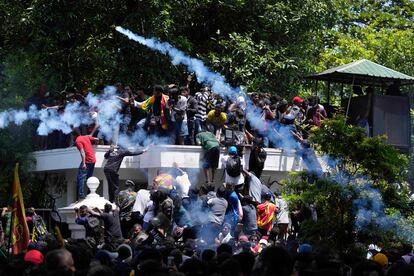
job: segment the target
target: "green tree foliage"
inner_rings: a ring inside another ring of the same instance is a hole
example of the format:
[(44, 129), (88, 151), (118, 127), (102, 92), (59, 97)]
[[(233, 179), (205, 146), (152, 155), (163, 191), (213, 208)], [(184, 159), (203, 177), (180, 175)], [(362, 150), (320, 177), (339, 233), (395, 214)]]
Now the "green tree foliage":
[[(115, 31), (115, 26), (121, 25), (145, 37), (155, 37), (168, 42), (192, 56), (200, 58), (215, 70), (221, 73), (234, 85), (245, 85), (248, 91), (275, 92), (287, 97), (307, 87), (300, 81), (303, 75), (364, 57), (409, 74), (413, 74), (413, 2), (409, 0), (352, 1), (348, 0), (181, 0), (174, 1), (160, 0), (79, 1), (68, 0), (0, 0), (0, 109), (24, 105), (25, 99), (43, 83), (47, 84), (52, 94), (72, 86), (80, 90), (94, 90), (100, 85), (119, 82), (142, 86), (148, 86), (158, 83), (182, 82), (186, 77), (185, 67), (173, 66), (167, 58), (127, 39)], [(384, 171), (374, 170), (378, 179), (382, 177), (391, 178), (396, 167), (384, 167)], [(13, 141), (5, 139), (4, 149), (14, 153)], [(366, 146), (376, 150), (380, 146), (371, 144)], [(28, 152), (27, 147), (22, 145), (21, 152)], [(379, 153), (370, 157), (379, 158)]]
[[(315, 143), (317, 151), (328, 158), (331, 165), (326, 175), (320, 178), (303, 174), (294, 174), (286, 183), (284, 190), (290, 201), (292, 210), (314, 205), (318, 213), (318, 222), (307, 220), (303, 223), (304, 232), (303, 239), (309, 241), (318, 242), (322, 240), (337, 248), (351, 250), (359, 242), (369, 242), (380, 241), (387, 243), (394, 241), (403, 241), (408, 237), (401, 234), (402, 229), (414, 230), (414, 224), (408, 218), (414, 214), (410, 203), (407, 185), (403, 181), (407, 166), (407, 158), (391, 146), (387, 145), (384, 137), (366, 137), (362, 128), (346, 125), (344, 117), (339, 116), (331, 120), (324, 121), (324, 127), (313, 130), (310, 140)], [(357, 216), (363, 217), (370, 213), (371, 209), (379, 214), (378, 221), (373, 220), (359, 229)], [(381, 202), (385, 205), (377, 209), (373, 207)], [(380, 222), (383, 218), (387, 223)], [(389, 224), (394, 226), (389, 228)]]
[(389, 0), (369, 0), (367, 1), (341, 1), (349, 3), (349, 9), (342, 9), (341, 20), (337, 22), (336, 27), (325, 31), (323, 37), (325, 48), (320, 54), (318, 69), (325, 69), (329, 67), (344, 64), (359, 59), (366, 58), (378, 63), (405, 73), (409, 75), (414, 75), (414, 70), (412, 65), (414, 62), (414, 48), (412, 42), (414, 39), (414, 22), (413, 18), (414, 10), (414, 2), (409, 0), (387, 1)]
[(144, 47), (130, 42), (115, 32), (114, 27), (120, 24), (146, 37), (156, 37), (173, 44), (191, 55), (202, 58), (215, 69), (224, 74), (230, 82), (236, 85), (245, 85), (251, 90), (276, 91), (286, 93), (288, 88), (298, 87), (298, 82), (315, 55), (314, 38), (317, 33), (332, 26), (333, 18), (336, 14), (333, 1), (307, 0), (259, 1), (225, 0), (194, 1), (190, 0), (176, 1), (149, 0), (135, 1), (48, 1), (44, 0), (28, 1), (4, 1), (0, 2), (1, 11), (0, 18), (4, 23), (1, 28), (3, 45), (0, 45), (6, 54), (12, 54), (18, 49), (29, 53), (34, 65), (40, 65), (43, 71), (53, 73), (60, 86), (75, 86), (81, 88), (93, 88), (97, 85), (118, 81), (144, 85), (151, 85), (156, 82), (179, 81), (184, 77), (184, 68), (176, 68), (170, 64), (168, 59)]
[(346, 170), (352, 173), (352, 175), (361, 174), (368, 176), (375, 181), (379, 181), (383, 180), (390, 183), (403, 180), (403, 174), (407, 166), (407, 158), (390, 145), (386, 144), (386, 136), (366, 137), (365, 130), (359, 127), (346, 124), (346, 119), (342, 116), (338, 116), (333, 120), (324, 121), (324, 128), (315, 128), (311, 140), (315, 143), (318, 151), (329, 154), (333, 158), (340, 160), (337, 165), (339, 170)]

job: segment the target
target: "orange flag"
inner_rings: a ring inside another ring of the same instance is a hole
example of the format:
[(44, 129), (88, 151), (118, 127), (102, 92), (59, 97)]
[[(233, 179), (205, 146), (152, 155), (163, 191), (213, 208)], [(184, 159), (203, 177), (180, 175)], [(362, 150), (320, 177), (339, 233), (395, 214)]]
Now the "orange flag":
[(29, 242), (30, 235), (26, 219), (24, 204), (20, 183), (18, 171), (19, 165), (20, 164), (16, 163), (14, 175), (14, 180), (12, 188), (12, 221), (11, 238), (12, 254), (16, 255), (22, 252), (27, 249)]

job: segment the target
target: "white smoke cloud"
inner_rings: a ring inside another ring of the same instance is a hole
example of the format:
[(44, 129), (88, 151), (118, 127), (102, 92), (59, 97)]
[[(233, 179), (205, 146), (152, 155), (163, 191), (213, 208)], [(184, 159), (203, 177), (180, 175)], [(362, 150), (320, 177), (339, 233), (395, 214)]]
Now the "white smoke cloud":
[[(181, 51), (174, 48), (171, 44), (162, 42), (153, 38), (145, 38), (121, 27), (116, 27), (117, 31), (127, 36), (128, 38), (170, 57), (171, 61), (174, 65), (182, 64), (187, 66), (189, 70), (196, 74), (198, 81), (203, 82), (211, 86), (212, 91), (231, 101), (241, 94), (247, 100), (246, 117), (252, 127), (262, 130), (262, 134), (271, 141), (286, 149), (299, 149), (302, 158), (308, 170), (322, 177), (322, 169), (312, 149), (305, 149), (301, 147), (291, 134), (289, 126), (280, 128), (263, 120), (260, 114), (256, 111), (250, 98), (246, 96), (242, 88), (233, 88), (226, 82), (224, 77), (215, 72), (211, 72), (208, 68), (202, 61), (187, 56)], [(414, 240), (413, 234), (414, 230), (412, 226), (407, 225), (406, 221), (399, 215), (390, 216), (384, 215), (384, 205), (380, 192), (367, 183), (365, 186), (365, 192), (361, 192), (358, 199), (353, 202), (358, 209), (356, 220), (356, 227), (358, 228), (366, 226), (367, 222), (375, 221), (379, 227), (385, 230), (393, 230), (410, 241)], [(340, 161), (330, 161), (330, 165), (337, 165)], [(277, 122), (272, 123), (277, 125)], [(270, 124), (265, 126), (264, 124)]]

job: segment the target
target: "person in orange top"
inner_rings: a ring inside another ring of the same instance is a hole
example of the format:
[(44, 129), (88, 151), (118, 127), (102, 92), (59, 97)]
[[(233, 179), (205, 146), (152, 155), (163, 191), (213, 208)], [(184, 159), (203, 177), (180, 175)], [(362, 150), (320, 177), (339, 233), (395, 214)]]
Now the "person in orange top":
[(256, 209), (257, 213), (257, 224), (259, 232), (263, 235), (268, 235), (272, 229), (273, 225), (273, 221), (274, 215), (275, 214), (277, 210), (276, 205), (269, 201), (273, 195), (269, 192), (264, 195), (265, 202), (258, 205), (257, 205)]

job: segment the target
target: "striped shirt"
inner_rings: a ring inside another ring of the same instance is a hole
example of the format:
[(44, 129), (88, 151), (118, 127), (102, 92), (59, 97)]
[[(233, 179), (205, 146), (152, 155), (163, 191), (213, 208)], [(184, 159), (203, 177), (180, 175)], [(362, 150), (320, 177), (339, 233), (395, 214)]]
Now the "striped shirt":
[(201, 119), (199, 120), (205, 121), (207, 117), (207, 106), (210, 99), (209, 93), (207, 92), (198, 92), (195, 94), (195, 98), (197, 102), (197, 111), (196, 116), (195, 114), (196, 119)]

